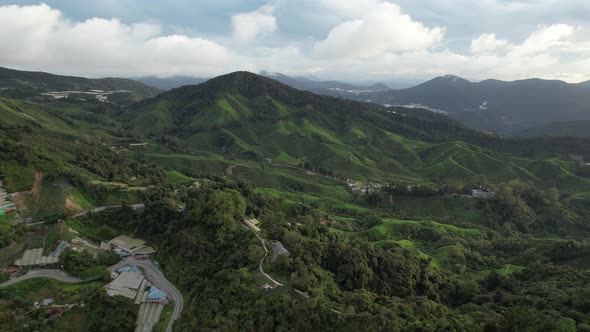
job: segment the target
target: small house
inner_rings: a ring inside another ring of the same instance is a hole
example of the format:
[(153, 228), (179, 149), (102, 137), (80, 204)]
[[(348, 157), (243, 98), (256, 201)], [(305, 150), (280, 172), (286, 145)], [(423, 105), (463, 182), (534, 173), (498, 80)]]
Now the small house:
[(53, 304), (54, 302), (54, 300), (50, 298), (45, 298), (47, 299), (43, 299), (41, 303), (41, 306), (49, 306)]
[(147, 302), (151, 303), (155, 303), (164, 304), (167, 300), (166, 295), (167, 294), (162, 291), (154, 286), (151, 286), (148, 292)]
[(268, 292), (269, 291), (273, 289), (274, 287), (268, 283), (263, 284), (265, 285), (260, 286), (260, 290), (261, 289)]

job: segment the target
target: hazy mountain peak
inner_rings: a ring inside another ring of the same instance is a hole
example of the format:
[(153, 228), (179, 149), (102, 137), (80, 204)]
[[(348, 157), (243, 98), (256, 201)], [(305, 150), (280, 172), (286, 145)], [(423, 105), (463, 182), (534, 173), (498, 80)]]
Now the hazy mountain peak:
[(455, 75), (449, 74), (443, 76), (435, 78), (435, 79), (449, 81), (455, 83), (471, 83), (471, 82), (461, 77)]

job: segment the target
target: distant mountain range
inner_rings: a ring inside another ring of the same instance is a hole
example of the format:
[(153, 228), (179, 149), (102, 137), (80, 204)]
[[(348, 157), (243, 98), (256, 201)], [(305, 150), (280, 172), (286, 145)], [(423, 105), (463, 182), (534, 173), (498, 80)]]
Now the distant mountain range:
[[(279, 73), (272, 73), (264, 71), (259, 75), (270, 78), (300, 90), (309, 91), (319, 94), (341, 97), (346, 97), (363, 93), (372, 92), (386, 91), (391, 89), (387, 85), (380, 83), (368, 85), (357, 85), (333, 80), (327, 81), (317, 80), (301, 77), (292, 77)], [(150, 76), (137, 78), (136, 80), (150, 86), (163, 90), (169, 90), (187, 85), (197, 85), (206, 82), (210, 78), (203, 78), (183, 76), (176, 76), (164, 78)]]
[(133, 96), (135, 100), (139, 100), (155, 96), (162, 91), (161, 90), (130, 79), (118, 78), (108, 78), (92, 79), (80, 77), (56, 75), (48, 73), (42, 72), (22, 71), (0, 67), (0, 91), (4, 95), (11, 97), (19, 97), (19, 98), (38, 95), (40, 92), (49, 91), (85, 91), (96, 90), (113, 91), (122, 90), (129, 91)]
[(292, 77), (279, 73), (260, 72), (261, 76), (267, 77), (288, 85), (297, 89), (313, 92), (319, 94), (340, 97), (349, 97), (365, 93), (382, 92), (390, 90), (390, 89), (387, 85), (380, 83), (365, 86), (353, 85), (353, 84), (336, 81), (327, 81), (315, 80), (299, 77)]
[(552, 80), (531, 79), (508, 82), (496, 80), (487, 80), (479, 82), (473, 82), (448, 74), (407, 89), (370, 92), (358, 94), (347, 94), (348, 98), (365, 101), (369, 101), (385, 105), (406, 105), (426, 108), (447, 113), (467, 126), (475, 129), (493, 131), (502, 134), (521, 134), (526, 128), (547, 125), (554, 122), (563, 122), (585, 120), (590, 120), (590, 81), (572, 85), (562, 81)]
[[(261, 75), (275, 80), (300, 90), (310, 91), (317, 94), (346, 98), (355, 100), (372, 102), (387, 106), (391, 105), (404, 106), (410, 108), (421, 108), (444, 113), (458, 120), (466, 126), (474, 129), (495, 132), (502, 135), (529, 135), (534, 132), (538, 135), (551, 135), (553, 131), (544, 128), (555, 122), (567, 122), (585, 120), (590, 120), (590, 81), (574, 84), (556, 80), (529, 79), (510, 82), (490, 79), (479, 82), (472, 82), (454, 75), (441, 76), (407, 89), (390, 89), (386, 84), (378, 84), (363, 86), (337, 81), (323, 81), (297, 77), (292, 77), (279, 73), (262, 72)], [(527, 128), (537, 128), (528, 132)], [(583, 129), (575, 132), (582, 134)]]
[[(319, 94), (375, 103), (387, 106), (392, 105), (426, 109), (447, 114), (471, 129), (495, 132), (502, 135), (515, 135), (534, 136), (553, 135), (590, 136), (586, 131), (585, 121), (590, 122), (590, 81), (574, 84), (556, 80), (529, 79), (509, 82), (497, 80), (486, 80), (479, 82), (474, 82), (452, 75), (441, 76), (410, 88), (402, 89), (390, 89), (386, 84), (359, 85), (336, 81), (324, 81), (298, 77), (292, 77), (278, 73), (261, 72), (261, 76), (267, 77), (297, 89)], [(81, 77), (55, 75), (42, 72), (19, 71), (0, 67), (0, 96), (19, 98), (34, 96), (46, 91), (80, 90), (87, 91), (95, 89), (108, 91), (121, 90), (131, 91), (132, 100), (141, 100), (155, 96), (164, 90), (169, 90), (180, 86), (197, 85), (206, 82), (208, 78), (183, 77), (179, 76), (167, 78), (145, 77), (136, 80), (117, 78), (90, 79)]]
[[(574, 189), (590, 185), (587, 180), (577, 176), (569, 163), (555, 164), (553, 160), (521, 159), (523, 155), (531, 157), (543, 154), (575, 155), (590, 156), (587, 140), (570, 139), (518, 139), (504, 140), (497, 136), (465, 128), (455, 120), (443, 114), (417, 109), (389, 107), (320, 95), (299, 90), (277, 81), (247, 72), (237, 72), (210, 79), (206, 83), (180, 87), (109, 112), (101, 112), (81, 101), (78, 107), (39, 100), (32, 101), (0, 97), (0, 125), (31, 125), (40, 137), (38, 145), (49, 152), (53, 136), (70, 142), (72, 137), (80, 137), (99, 132), (119, 140), (149, 142), (150, 146), (159, 142), (173, 142), (151, 151), (179, 151), (190, 149), (191, 155), (151, 153), (151, 160), (180, 169), (213, 169), (220, 173), (226, 170), (229, 162), (258, 164), (266, 158), (277, 164), (303, 165), (326, 175), (342, 178), (379, 179), (384, 182), (427, 183), (453, 179), (463, 181), (484, 173), (487, 180), (497, 182), (521, 179), (538, 183), (552, 183)], [(47, 166), (46, 160), (54, 160), (56, 165), (64, 165), (57, 158), (75, 159), (77, 153), (74, 145), (66, 158), (54, 152), (38, 160)], [(293, 183), (291, 178), (280, 176), (287, 189)], [(507, 156), (511, 153), (521, 157)]]

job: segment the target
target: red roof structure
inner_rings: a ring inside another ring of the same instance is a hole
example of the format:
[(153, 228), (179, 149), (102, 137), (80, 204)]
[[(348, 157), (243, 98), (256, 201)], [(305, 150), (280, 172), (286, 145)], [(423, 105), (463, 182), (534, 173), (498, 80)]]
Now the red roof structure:
[(11, 266), (7, 268), (4, 271), (5, 273), (12, 274), (17, 272), (20, 271), (19, 267), (17, 266)]

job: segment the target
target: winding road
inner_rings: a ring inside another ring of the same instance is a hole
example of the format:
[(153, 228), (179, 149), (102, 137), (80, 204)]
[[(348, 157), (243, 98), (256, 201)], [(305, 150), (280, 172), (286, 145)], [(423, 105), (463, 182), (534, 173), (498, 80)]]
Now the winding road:
[(113, 271), (121, 267), (128, 265), (134, 265), (143, 268), (145, 277), (155, 286), (166, 293), (168, 297), (174, 301), (174, 309), (168, 325), (165, 332), (171, 332), (174, 321), (179, 318), (184, 306), (182, 294), (180, 292), (171, 282), (167, 280), (163, 273), (149, 260), (139, 260), (132, 258), (127, 258), (116, 264), (110, 267), (109, 270)]
[(33, 270), (22, 276), (11, 279), (1, 284), (0, 283), (0, 287), (6, 287), (24, 280), (35, 278), (50, 278), (69, 283), (78, 283), (83, 282), (83, 280), (71, 276), (61, 270), (51, 269), (43, 269), (41, 270)]
[(278, 286), (284, 286), (283, 284), (279, 282), (274, 279), (263, 270), (263, 263), (266, 258), (268, 255), (268, 250), (265, 243), (265, 240), (261, 237), (255, 232), (254, 232), (256, 236), (260, 241), (262, 243), (265, 254), (261, 259), (259, 263), (259, 269), (261, 273), (262, 274), (272, 282)]
[[(265, 254), (261, 259), (259, 263), (259, 269), (261, 273), (263, 275), (277, 286), (285, 286), (281, 283), (280, 283), (274, 279), (268, 274), (263, 270), (263, 263), (264, 261), (268, 255), (268, 250), (265, 241), (258, 233), (253, 230), (249, 228), (248, 229), (253, 232), (260, 241), (262, 245), (265, 252)], [(295, 288), (292, 289), (298, 294), (302, 296), (307, 299), (311, 298), (308, 294), (302, 291)], [(334, 313), (340, 315), (342, 314), (341, 312), (335, 309), (329, 309)]]
[[(170, 299), (174, 302), (174, 309), (166, 330), (168, 332), (172, 332), (173, 322), (179, 318), (184, 306), (183, 298), (180, 292), (150, 260), (139, 260), (132, 258), (127, 258), (110, 267), (109, 270), (113, 271), (121, 267), (128, 265), (134, 265), (143, 268), (145, 277), (155, 286), (165, 292)], [(84, 281), (71, 276), (61, 270), (53, 269), (42, 269), (40, 270), (33, 270), (22, 276), (14, 278), (0, 284), (0, 287), (6, 287), (24, 280), (36, 278), (50, 278), (69, 283), (79, 283)]]

